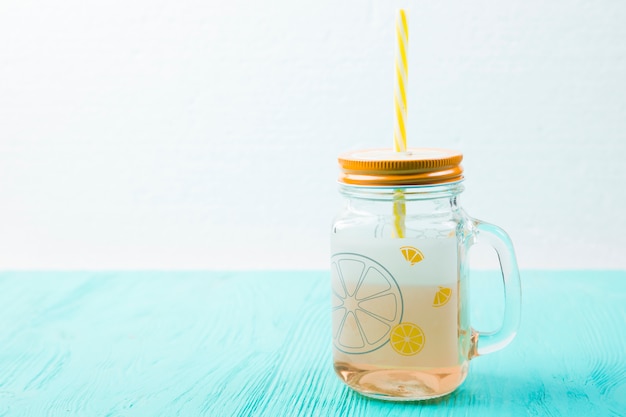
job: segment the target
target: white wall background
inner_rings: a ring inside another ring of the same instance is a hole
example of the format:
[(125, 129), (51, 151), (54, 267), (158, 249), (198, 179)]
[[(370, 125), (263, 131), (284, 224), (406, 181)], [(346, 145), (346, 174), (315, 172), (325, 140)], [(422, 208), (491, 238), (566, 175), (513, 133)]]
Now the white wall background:
[(338, 205), (336, 154), (352, 148), (391, 146), (395, 7), (408, 4), (410, 25), (409, 145), (452, 147), (465, 152), (466, 190), (462, 200), (469, 214), (503, 226), (514, 240), (521, 268), (626, 268), (625, 164), (626, 150), (626, 2), (615, 0), (414, 1), (403, 3), (382, 0), (150, 1), (56, 1), (0, 0), (0, 269), (184, 269), (327, 268), (329, 223)]

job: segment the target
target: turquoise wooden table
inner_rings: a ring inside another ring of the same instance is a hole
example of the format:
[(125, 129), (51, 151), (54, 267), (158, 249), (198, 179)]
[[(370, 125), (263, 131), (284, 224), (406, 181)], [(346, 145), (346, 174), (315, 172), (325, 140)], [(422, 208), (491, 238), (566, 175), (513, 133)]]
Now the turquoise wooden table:
[[(328, 272), (311, 272), (35, 272), (0, 272), (0, 416), (417, 416), (626, 416), (626, 272), (523, 272), (523, 322), (516, 340), (505, 350), (472, 360), (468, 378), (457, 392), (437, 400), (421, 403), (390, 403), (364, 398), (343, 386), (332, 371), (330, 343), (330, 295)], [(499, 294), (497, 286), (486, 286), (486, 302), (473, 305), (478, 312)]]

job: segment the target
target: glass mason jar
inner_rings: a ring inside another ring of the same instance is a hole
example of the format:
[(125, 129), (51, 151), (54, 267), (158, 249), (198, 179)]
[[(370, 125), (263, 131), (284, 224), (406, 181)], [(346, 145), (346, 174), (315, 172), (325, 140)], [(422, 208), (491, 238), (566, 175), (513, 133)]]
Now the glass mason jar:
[[(339, 181), (339, 190), (346, 203), (333, 222), (331, 242), (332, 326), (334, 368), (341, 380), (359, 393), (376, 398), (390, 400), (422, 400), (449, 394), (466, 379), (470, 358), (504, 348), (515, 336), (519, 323), (521, 298), (520, 279), (512, 243), (506, 233), (498, 227), (469, 217), (459, 205), (459, 196), (463, 189), (462, 154), (451, 150), (421, 148), (399, 153), (388, 150), (367, 150), (344, 154), (338, 159), (342, 171)], [(504, 282), (505, 304), (503, 323), (498, 331), (483, 334), (470, 326), (468, 308), (469, 249), (478, 242), (490, 244), (498, 254)]]

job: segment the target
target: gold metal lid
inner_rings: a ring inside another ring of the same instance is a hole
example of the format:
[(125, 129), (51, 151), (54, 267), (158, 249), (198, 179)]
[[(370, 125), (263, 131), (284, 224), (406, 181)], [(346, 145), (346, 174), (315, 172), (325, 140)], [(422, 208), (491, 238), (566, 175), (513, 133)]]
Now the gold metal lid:
[(463, 169), (460, 164), (463, 158), (461, 153), (453, 150), (434, 148), (411, 148), (404, 152), (396, 152), (392, 149), (373, 149), (348, 152), (339, 156), (338, 161), (342, 170), (339, 181), (346, 184), (367, 186), (424, 185), (432, 185), (459, 181), (463, 179)]

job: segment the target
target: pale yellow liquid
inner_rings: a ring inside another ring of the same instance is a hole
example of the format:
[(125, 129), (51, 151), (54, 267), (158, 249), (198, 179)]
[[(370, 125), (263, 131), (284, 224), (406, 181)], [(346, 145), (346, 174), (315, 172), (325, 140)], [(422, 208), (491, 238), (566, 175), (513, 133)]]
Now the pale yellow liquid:
[[(434, 306), (434, 298), (443, 285), (414, 285), (401, 287), (403, 310), (403, 315), (389, 325), (390, 331), (400, 323), (410, 323), (416, 325), (423, 331), (424, 341), (422, 349), (416, 354), (404, 355), (395, 350), (389, 341), (389, 333), (380, 343), (360, 349), (367, 353), (355, 353), (358, 349), (351, 350), (349, 346), (357, 346), (367, 337), (347, 327), (335, 338), (334, 359), (334, 368), (339, 377), (349, 386), (364, 395), (381, 399), (396, 400), (421, 400), (443, 396), (455, 390), (465, 380), (468, 370), (468, 355), (470, 342), (468, 331), (461, 328), (460, 321), (460, 306), (458, 294), (459, 286), (455, 284), (445, 286), (453, 291), (444, 305)], [(347, 306), (347, 310), (354, 311), (359, 308), (359, 302), (352, 300)], [(370, 323), (358, 322), (363, 334), (367, 333)], [(341, 320), (341, 310), (333, 319)], [(353, 344), (349, 336), (356, 338)], [(381, 302), (387, 299), (380, 297)]]
[[(336, 236), (333, 241), (333, 255), (331, 262), (333, 301), (333, 352), (334, 368), (341, 380), (358, 392), (371, 397), (390, 400), (420, 400), (438, 397), (450, 393), (463, 382), (467, 374), (472, 343), (457, 266), (457, 243), (455, 237), (432, 239), (359, 239)], [(395, 330), (405, 326), (418, 329), (419, 341), (405, 352)], [(423, 252), (423, 259), (413, 263), (402, 254), (405, 246), (411, 246)], [(443, 291), (448, 295), (444, 301), (436, 295)]]
[(468, 370), (468, 362), (463, 362), (463, 364), (450, 367), (420, 369), (418, 368), (400, 368), (392, 369), (357, 363), (335, 362), (334, 367), (337, 374), (346, 384), (362, 394), (370, 397), (397, 401), (402, 400), (421, 400), (443, 396), (455, 390), (465, 380)]

